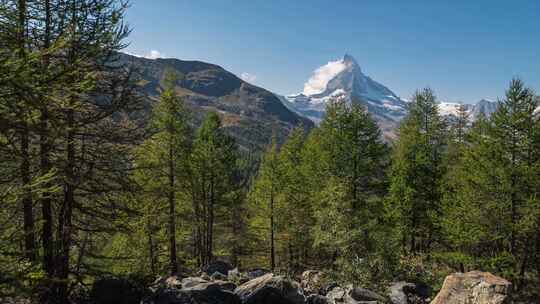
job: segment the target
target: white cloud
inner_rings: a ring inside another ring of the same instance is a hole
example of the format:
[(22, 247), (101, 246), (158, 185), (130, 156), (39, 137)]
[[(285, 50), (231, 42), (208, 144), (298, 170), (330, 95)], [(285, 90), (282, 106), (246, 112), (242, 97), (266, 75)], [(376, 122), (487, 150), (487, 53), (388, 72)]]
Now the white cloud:
[(164, 57), (164, 54), (163, 54), (157, 50), (151, 50), (149, 54), (145, 55), (144, 57), (148, 59), (155, 59)]
[(153, 59), (162, 58), (166, 56), (166, 55), (157, 50), (151, 50), (149, 53), (142, 55), (134, 53), (128, 52), (126, 51), (125, 53), (129, 55), (141, 58)]
[(138, 57), (144, 57), (138, 54), (127, 51), (123, 51), (123, 53), (131, 56)]
[(303, 94), (307, 95), (311, 95), (316, 94), (323, 92), (326, 88), (327, 83), (339, 73), (344, 70), (346, 66), (342, 60), (328, 62), (327, 64), (316, 69), (311, 77), (304, 85), (304, 89)]
[(255, 81), (257, 77), (255, 77), (257, 76), (246, 72), (242, 72), (244, 73), (241, 73), (240, 78), (245, 81), (251, 83)]

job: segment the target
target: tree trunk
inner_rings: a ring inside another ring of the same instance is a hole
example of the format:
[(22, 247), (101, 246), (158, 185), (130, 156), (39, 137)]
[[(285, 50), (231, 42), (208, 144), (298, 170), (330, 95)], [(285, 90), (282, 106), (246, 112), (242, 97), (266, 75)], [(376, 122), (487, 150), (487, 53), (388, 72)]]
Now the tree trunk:
[(515, 257), (515, 245), (516, 243), (515, 228), (517, 220), (517, 201), (516, 188), (517, 180), (516, 182), (517, 177), (515, 173), (516, 168), (517, 140), (517, 135), (515, 134), (516, 130), (514, 128), (512, 136), (511, 154), (512, 152), (511, 161), (512, 166), (511, 171), (511, 212), (510, 247), (510, 253)]
[(149, 258), (151, 274), (154, 276), (157, 272), (156, 269), (156, 265), (154, 247), (154, 243), (152, 235), (153, 231), (154, 230), (150, 228), (150, 225), (148, 225), (148, 234)]
[[(35, 234), (32, 197), (30, 186), (31, 179), (29, 147), (29, 134), (26, 113), (25, 109), (22, 109), (22, 122), (20, 138), (21, 136), (21, 174), (24, 191), (22, 202), (23, 206), (23, 212), (25, 248), (24, 249), (26, 258), (31, 261), (36, 261), (35, 238)], [(25, 56), (25, 42), (26, 34), (25, 30), (26, 22), (26, 0), (19, 0), (17, 5), (19, 24), (18, 28), (19, 34), (18, 39), (19, 57), (24, 60)]]
[(274, 271), (275, 267), (275, 254), (274, 233), (274, 197), (273, 193), (271, 193), (270, 200), (270, 267), (272, 272)]
[[(43, 221), (42, 228), (43, 263), (43, 267), (46, 274), (49, 279), (52, 279), (54, 275), (54, 263), (53, 240), (52, 228), (53, 228), (52, 208), (50, 194), (48, 191), (44, 191), (41, 198), (42, 212)], [(40, 158), (41, 174), (48, 174), (51, 168), (50, 166), (49, 159), (47, 131), (48, 119), (47, 111), (43, 110), (41, 114)], [(50, 183), (45, 183), (46, 188), (50, 187)]]
[[(48, 190), (51, 186), (49, 182), (44, 183), (45, 189), (41, 197), (42, 215), (43, 219), (42, 223), (43, 268), (49, 283), (48, 288), (40, 299), (42, 303), (49, 303), (54, 296), (53, 284), (50, 284), (55, 274), (53, 243), (53, 224), (51, 195)], [(49, 135), (49, 115), (46, 100), (42, 100), (40, 115), (40, 137), (39, 141), (40, 151), (40, 171), (42, 175), (50, 174), (51, 169), (49, 151), (50, 150)], [(43, 48), (46, 51), (50, 46), (51, 22), (51, 13), (50, 0), (45, 0), (45, 34)], [(45, 74), (48, 67), (49, 61), (47, 56), (44, 56), (43, 62)]]
[(176, 252), (176, 240), (175, 209), (175, 197), (174, 184), (175, 180), (174, 171), (174, 158), (172, 146), (172, 140), (171, 140), (169, 152), (169, 189), (168, 193), (169, 207), (169, 229), (170, 269), (171, 275), (176, 275), (178, 271), (178, 268)]
[(35, 236), (32, 195), (30, 187), (31, 180), (29, 146), (29, 140), (27, 124), (24, 121), (23, 126), (23, 130), (21, 133), (21, 159), (22, 157), (21, 167), (22, 183), (24, 188), (24, 192), (22, 202), (23, 206), (24, 230), (25, 247), (24, 249), (26, 258), (31, 261), (36, 261)]
[(196, 183), (192, 178), (191, 186), (192, 190), (191, 191), (194, 214), (196, 223), (194, 241), (194, 255), (197, 259), (197, 263), (199, 267), (202, 266), (203, 261), (202, 260), (202, 231), (201, 226), (202, 218), (199, 201), (197, 197), (196, 190)]
[(209, 212), (208, 226), (207, 231), (208, 235), (207, 242), (207, 249), (208, 247), (207, 255), (208, 263), (210, 263), (213, 259), (213, 231), (214, 217), (215, 195), (214, 190), (215, 192), (214, 185), (214, 178), (212, 177), (210, 185), (210, 203), (208, 212)]
[(74, 114), (72, 109), (68, 109), (67, 117), (66, 154), (67, 159), (65, 171), (66, 175), (66, 181), (64, 195), (64, 200), (59, 217), (59, 238), (61, 242), (61, 248), (58, 266), (57, 264), (58, 277), (60, 280), (58, 290), (59, 297), (63, 303), (68, 303), (68, 287), (70, 251), (72, 235), (72, 215), (74, 203), (75, 182), (74, 169), (75, 165), (74, 120)]

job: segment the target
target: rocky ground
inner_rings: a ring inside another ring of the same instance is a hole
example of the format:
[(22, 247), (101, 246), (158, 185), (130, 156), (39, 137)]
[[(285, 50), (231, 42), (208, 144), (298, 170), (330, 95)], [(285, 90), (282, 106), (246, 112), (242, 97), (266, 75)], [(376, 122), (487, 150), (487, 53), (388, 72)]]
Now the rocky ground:
[(504, 279), (485, 272), (456, 273), (447, 277), (441, 290), (434, 298), (430, 298), (430, 291), (428, 287), (408, 282), (394, 282), (387, 287), (385, 293), (377, 293), (361, 287), (350, 284), (343, 286), (323, 279), (325, 273), (313, 270), (305, 271), (298, 281), (268, 272), (261, 269), (245, 272), (240, 271), (223, 262), (216, 262), (202, 269), (199, 275), (186, 277), (173, 276), (160, 278), (153, 283), (148, 293), (143, 294), (135, 292), (128, 286), (119, 286), (122, 284), (113, 280), (96, 282), (93, 289), (94, 303), (107, 304), (137, 303), (146, 304), (311, 304), (376, 304), (380, 303), (407, 304), (411, 303), (418, 304), (426, 303), (439, 304), (494, 304), (509, 303), (510, 283)]

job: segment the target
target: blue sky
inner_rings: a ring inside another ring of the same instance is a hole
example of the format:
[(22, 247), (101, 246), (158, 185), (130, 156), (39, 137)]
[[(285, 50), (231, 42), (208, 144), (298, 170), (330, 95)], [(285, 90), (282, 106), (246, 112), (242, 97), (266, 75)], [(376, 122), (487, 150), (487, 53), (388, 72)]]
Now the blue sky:
[(440, 99), (447, 101), (475, 102), (482, 98), (496, 99), (504, 94), (504, 90), (512, 77), (519, 76), (533, 89), (540, 91), (540, 0), (471, 0), (395, 1), (385, 0), (312, 1), (294, 0), (132, 0), (126, 19), (133, 30), (127, 51), (142, 55), (149, 55), (153, 49), (161, 56), (190, 60), (200, 60), (217, 64), (239, 76), (243, 74), (255, 84), (280, 94), (301, 92), (304, 84), (316, 68), (340, 57), (347, 53), (355, 57), (364, 73), (387, 86), (400, 96), (407, 98), (418, 88), (429, 86), (435, 90)]

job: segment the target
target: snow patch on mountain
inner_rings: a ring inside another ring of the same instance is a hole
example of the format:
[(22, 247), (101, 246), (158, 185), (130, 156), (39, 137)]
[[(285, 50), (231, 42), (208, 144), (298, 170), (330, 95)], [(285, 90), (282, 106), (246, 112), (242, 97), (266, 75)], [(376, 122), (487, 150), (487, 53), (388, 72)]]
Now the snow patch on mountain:
[[(459, 107), (462, 105), (459, 103), (446, 102), (442, 102), (438, 104), (438, 106), (439, 114), (443, 116), (452, 115), (456, 116), (458, 115)], [(466, 109), (467, 111), (468, 106), (469, 105), (463, 105)]]
[(452, 119), (458, 116), (459, 107), (462, 105), (464, 109), (469, 121), (473, 121), (477, 119), (478, 115), (482, 114), (488, 117), (492, 115), (496, 110), (498, 105), (497, 101), (486, 100), (488, 99), (483, 99), (474, 104), (464, 104), (449, 102), (442, 102), (438, 104), (439, 114), (444, 117)]

